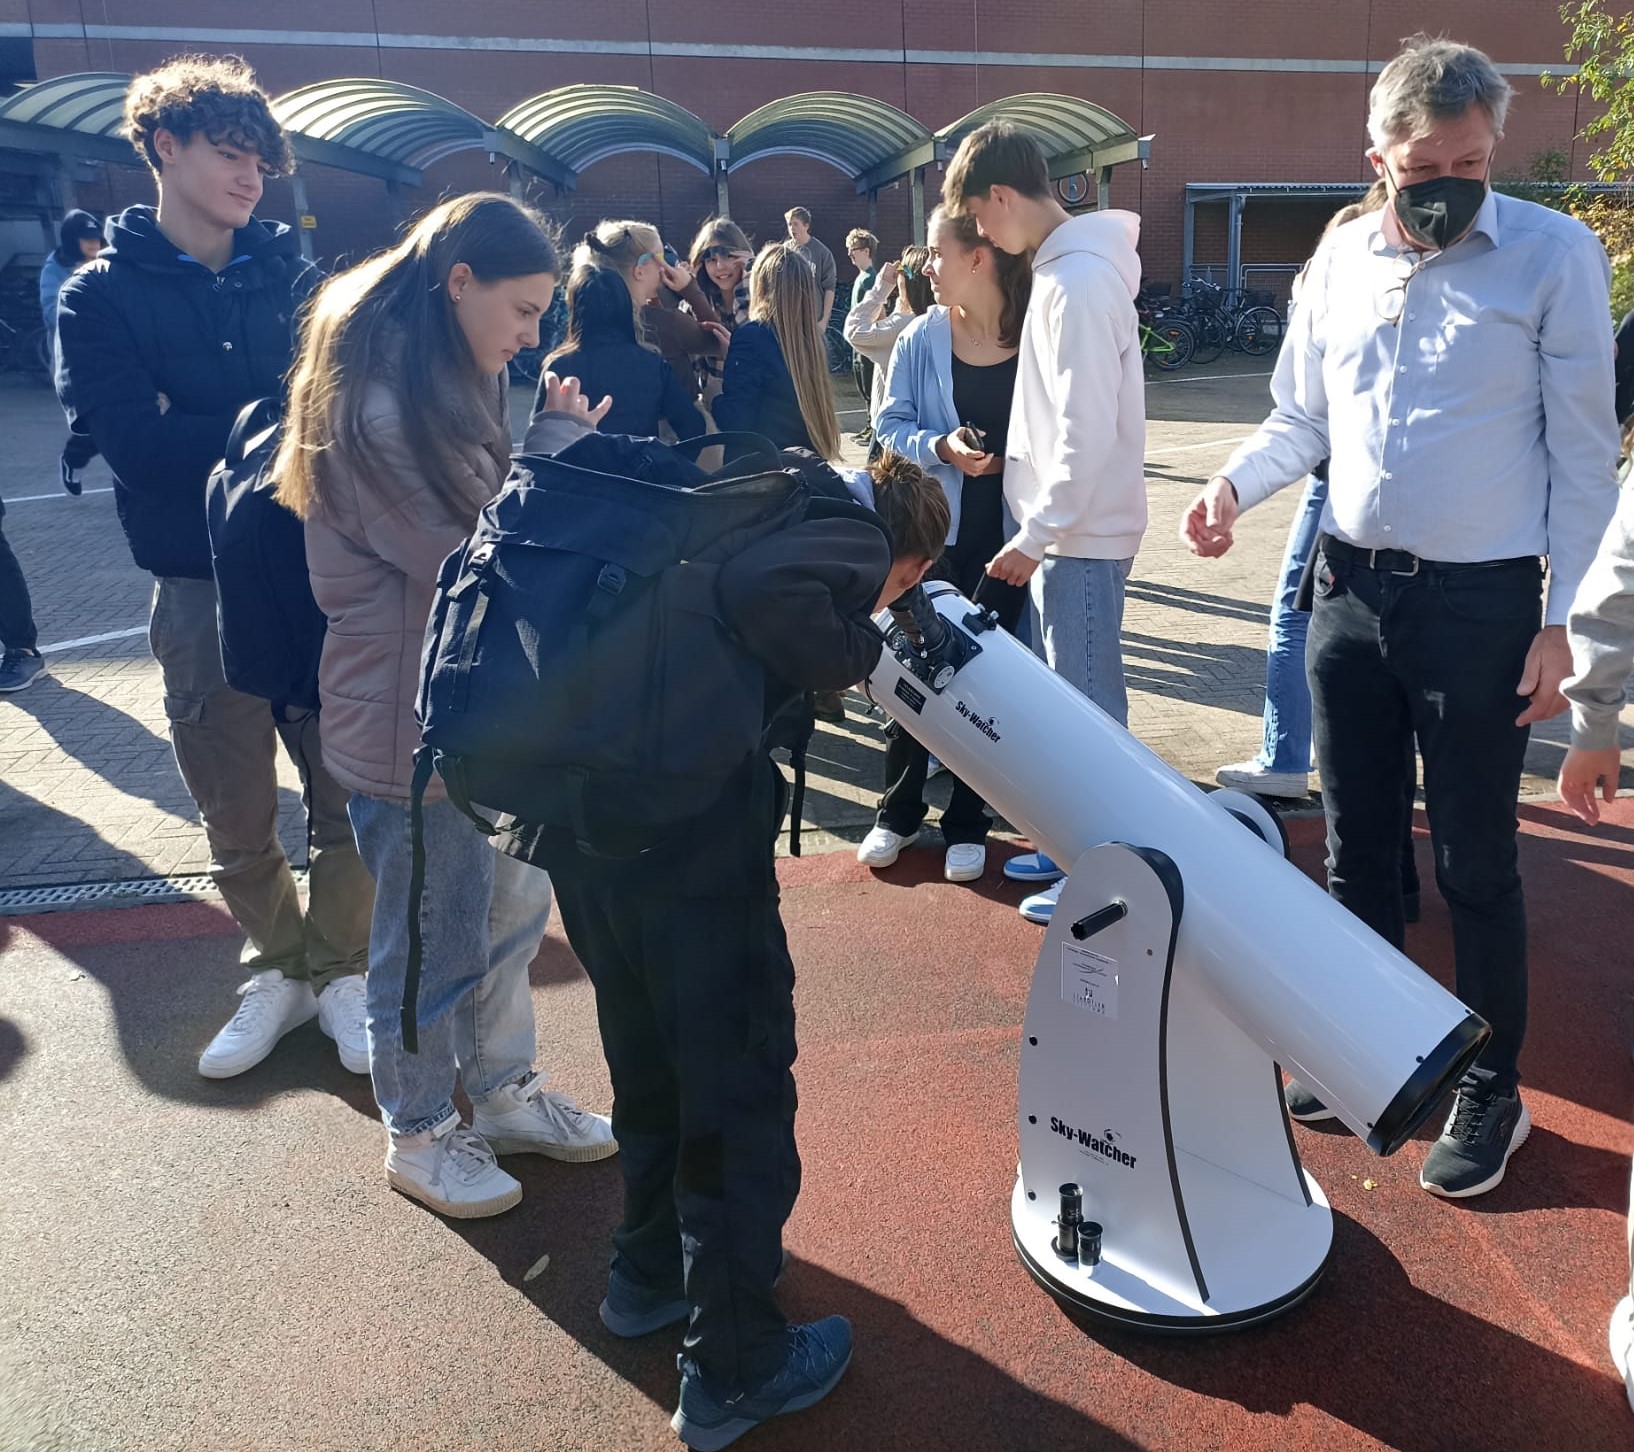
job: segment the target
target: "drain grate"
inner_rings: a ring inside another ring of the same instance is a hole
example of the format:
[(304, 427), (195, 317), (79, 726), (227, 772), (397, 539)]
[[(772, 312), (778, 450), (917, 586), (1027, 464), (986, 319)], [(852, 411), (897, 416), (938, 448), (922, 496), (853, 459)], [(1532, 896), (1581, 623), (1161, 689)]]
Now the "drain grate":
[[(115, 906), (192, 901), (217, 895), (215, 884), (207, 874), (188, 874), (172, 877), (156, 877), (0, 890), (0, 916), (70, 910), (93, 906)], [(297, 882), (305, 882), (306, 869), (295, 869)]]

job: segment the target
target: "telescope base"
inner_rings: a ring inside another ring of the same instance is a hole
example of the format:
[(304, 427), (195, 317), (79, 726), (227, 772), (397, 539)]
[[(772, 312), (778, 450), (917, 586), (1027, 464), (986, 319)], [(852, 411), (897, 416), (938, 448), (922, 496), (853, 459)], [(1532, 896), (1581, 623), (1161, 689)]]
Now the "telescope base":
[(1238, 1197), (1259, 1202), (1254, 1220), (1234, 1225), (1232, 1238), (1238, 1249), (1230, 1284), (1211, 1284), (1208, 1303), (1176, 1284), (1164, 1290), (1109, 1256), (1091, 1270), (1063, 1260), (1054, 1250), (1055, 1222), (1037, 1202), (1029, 1202), (1019, 1176), (1012, 1199), (1012, 1238), (1017, 1255), (1032, 1278), (1070, 1318), (1089, 1327), (1110, 1326), (1152, 1335), (1209, 1335), (1250, 1328), (1298, 1306), (1317, 1287), (1331, 1259), (1331, 1213), (1318, 1185), (1305, 1175), (1312, 1198), (1311, 1206), (1276, 1205), (1263, 1193)]

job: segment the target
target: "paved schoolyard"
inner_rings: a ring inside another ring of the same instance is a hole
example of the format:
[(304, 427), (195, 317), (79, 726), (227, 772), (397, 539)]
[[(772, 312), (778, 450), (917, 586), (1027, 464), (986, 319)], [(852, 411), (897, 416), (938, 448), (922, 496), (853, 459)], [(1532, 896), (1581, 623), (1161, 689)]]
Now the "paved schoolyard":
[[(50, 648), (52, 679), (0, 703), (0, 890), (199, 873), (208, 865), (203, 838), (168, 751), (157, 669), (147, 654), (144, 630), (151, 581), (131, 564), (120, 533), (104, 464), (92, 464), (81, 499), (64, 496), (55, 477), (63, 424), (50, 394), (8, 381), (0, 390), (6, 445), (0, 468), (6, 530), (31, 582), (43, 644)], [(1124, 634), (1133, 730), (1156, 751), (1196, 780), (1207, 782), (1218, 765), (1248, 756), (1257, 745), (1267, 607), (1296, 490), (1291, 489), (1247, 517), (1232, 555), (1213, 563), (1192, 558), (1175, 539), (1176, 520), (1193, 493), (1259, 419), (1266, 406), (1267, 360), (1239, 359), (1150, 381), (1148, 388), (1151, 524), (1130, 585)], [(883, 762), (879, 726), (856, 697), (844, 727), (825, 727), (812, 755), (808, 851), (858, 840), (869, 824)], [(293, 857), (301, 858), (297, 782), (286, 760), (283, 822)], [(1538, 732), (1530, 763), (1546, 778), (1559, 762), (1559, 723)], [(528, 396), (516, 394), (517, 418), (525, 418)], [(860, 413), (842, 420), (858, 428)]]

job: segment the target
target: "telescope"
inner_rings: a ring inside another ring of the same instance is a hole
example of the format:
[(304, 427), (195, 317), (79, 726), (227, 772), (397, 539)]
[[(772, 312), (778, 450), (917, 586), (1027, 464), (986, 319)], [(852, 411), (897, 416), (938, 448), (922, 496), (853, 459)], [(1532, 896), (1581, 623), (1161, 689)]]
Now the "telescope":
[(930, 582), (878, 617), (888, 645), (865, 687), (872, 700), (1070, 873), (1036, 961), (1020, 1046), (1018, 1125), (1021, 1164), (1010, 1204), (1014, 1247), (1027, 1270), (1067, 1311), (1132, 1328), (1196, 1334), (1256, 1324), (1299, 1304), (1322, 1278), (1332, 1247), (1332, 1214), (1321, 1189), (1301, 1165), (1282, 1097), (1280, 1065), (1316, 1093), (1375, 1154), (1390, 1155), (1406, 1141), (1478, 1055), (1490, 1031), (1486, 1023), (1292, 866), (1280, 821), (1255, 797), (1232, 791), (1205, 792), (1173, 770), (950, 585)]

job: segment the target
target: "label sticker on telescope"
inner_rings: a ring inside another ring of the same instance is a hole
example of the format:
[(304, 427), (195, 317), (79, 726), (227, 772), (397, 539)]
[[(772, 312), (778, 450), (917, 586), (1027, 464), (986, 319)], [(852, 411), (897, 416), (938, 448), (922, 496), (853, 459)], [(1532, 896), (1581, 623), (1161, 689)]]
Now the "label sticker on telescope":
[(899, 678), (895, 688), (895, 695), (916, 713), (922, 713), (926, 700), (925, 695), (918, 690), (905, 678)]
[(1062, 990), (1063, 1001), (1087, 1010), (1092, 1014), (1114, 1020), (1118, 1019), (1118, 964), (1114, 959), (1075, 944), (1063, 943)]

